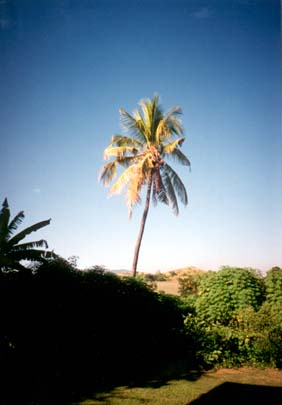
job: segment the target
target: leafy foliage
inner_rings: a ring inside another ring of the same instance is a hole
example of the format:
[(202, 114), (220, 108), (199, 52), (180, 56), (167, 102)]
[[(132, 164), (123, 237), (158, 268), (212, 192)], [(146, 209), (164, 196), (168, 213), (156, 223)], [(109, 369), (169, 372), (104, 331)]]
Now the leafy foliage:
[(77, 270), (67, 260), (57, 259), (40, 265), (34, 273), (5, 273), (0, 280), (0, 305), (2, 309), (0, 339), (0, 377), (3, 390), (0, 394), (0, 402), (6, 403), (7, 398), (12, 398), (15, 403), (62, 403), (59, 398), (88, 392), (98, 387), (101, 389), (108, 385), (122, 383), (129, 384), (133, 381), (147, 378), (149, 374), (176, 358), (181, 357), (186, 350), (183, 332), (183, 313), (175, 299), (151, 291), (144, 283), (130, 277), (121, 278), (99, 266), (84, 272)]
[(2, 209), (0, 212), (0, 271), (15, 270), (27, 270), (20, 262), (23, 260), (34, 262), (43, 262), (50, 258), (54, 258), (55, 254), (52, 252), (37, 248), (49, 248), (45, 239), (24, 243), (19, 243), (28, 235), (50, 224), (51, 219), (39, 222), (23, 230), (15, 235), (13, 235), (14, 233), (22, 222), (25, 216), (23, 211), (20, 211), (10, 222), (10, 211), (7, 199), (5, 199), (2, 205)]
[(229, 323), (235, 310), (250, 306), (257, 310), (264, 299), (264, 290), (262, 280), (259, 274), (255, 271), (251, 269), (225, 267), (217, 272), (209, 272), (206, 276), (201, 278), (199, 286), (199, 297), (196, 302), (197, 315), (203, 320), (207, 322), (214, 323), (219, 322), (225, 326)]
[(265, 278), (266, 294), (266, 298), (268, 302), (275, 304), (282, 304), (282, 268), (278, 267), (274, 267), (268, 271), (266, 276)]
[[(224, 268), (217, 272), (210, 272), (201, 278), (199, 283), (198, 296), (194, 293), (195, 315), (191, 312), (185, 317), (185, 324), (188, 337), (194, 339), (198, 361), (206, 367), (225, 366), (229, 367), (245, 365), (281, 367), (282, 349), (282, 308), (279, 301), (280, 293), (276, 291), (280, 281), (280, 268), (271, 269), (263, 279), (257, 271), (250, 269)], [(190, 304), (194, 302), (190, 299)]]
[(259, 366), (281, 367), (282, 341), (282, 306), (279, 304), (272, 305), (265, 303), (256, 311), (251, 307), (247, 307), (234, 312), (233, 317), (229, 324), (225, 325), (220, 323), (212, 324), (207, 324), (203, 322), (198, 318), (193, 318), (190, 314), (185, 321), (188, 334), (192, 334), (197, 343), (196, 348), (198, 360), (206, 367), (224, 366), (225, 367), (236, 367), (244, 365)]
[(179, 287), (178, 291), (181, 296), (185, 297), (191, 295), (198, 295), (200, 282), (201, 278), (204, 277), (203, 274), (199, 273), (190, 273), (178, 278)]

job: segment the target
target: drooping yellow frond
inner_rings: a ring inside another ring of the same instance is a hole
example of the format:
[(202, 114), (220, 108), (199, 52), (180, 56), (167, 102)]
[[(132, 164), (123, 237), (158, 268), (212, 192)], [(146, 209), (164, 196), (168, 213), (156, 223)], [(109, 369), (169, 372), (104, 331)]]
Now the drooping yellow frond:
[(143, 184), (143, 180), (141, 176), (136, 176), (136, 177), (132, 179), (128, 187), (126, 195), (126, 200), (129, 212), (129, 217), (131, 217), (132, 213), (132, 207), (140, 202), (141, 204), (140, 191)]
[(135, 110), (134, 112), (134, 116), (136, 121), (136, 127), (142, 132), (147, 145), (151, 144), (150, 143), (150, 135), (148, 126), (147, 126), (144, 118), (139, 110)]
[(165, 131), (165, 124), (163, 119), (161, 120), (160, 120), (156, 130), (156, 140), (157, 146), (160, 142), (160, 140)]
[(118, 194), (122, 192), (122, 191), (128, 184), (131, 180), (131, 179), (135, 177), (137, 173), (137, 167), (134, 163), (133, 165), (128, 167), (118, 178), (111, 188), (109, 192), (110, 197), (111, 196), (114, 194)]
[(173, 153), (178, 146), (181, 146), (185, 139), (184, 137), (180, 138), (179, 138), (174, 141), (167, 144), (164, 144), (162, 151), (162, 152), (164, 155)]

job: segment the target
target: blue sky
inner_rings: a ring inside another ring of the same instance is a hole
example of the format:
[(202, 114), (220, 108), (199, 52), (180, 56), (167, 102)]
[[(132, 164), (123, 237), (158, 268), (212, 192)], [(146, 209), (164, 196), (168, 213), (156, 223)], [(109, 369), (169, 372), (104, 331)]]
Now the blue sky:
[(107, 192), (98, 182), (99, 169), (103, 164), (103, 151), (113, 134), (122, 132), (118, 112), (120, 106), (131, 112), (140, 99), (151, 97), (155, 91), (160, 95), (164, 110), (179, 104), (183, 109), (183, 124), (187, 138), (182, 148), (191, 161), (193, 170), (175, 166), (188, 190), (189, 206), (180, 208), (180, 215), (176, 218), (168, 207), (159, 205), (150, 210), (140, 254), (139, 271), (167, 270), (192, 265), (205, 269), (216, 269), (223, 265), (248, 266), (266, 270), (275, 265), (282, 265), (282, 189), (280, 0), (194, 0), (130, 0), (103, 1), (93, 0), (0, 0), (0, 72), (1, 76), (0, 123), (1, 128), (0, 199), (7, 197), (13, 214), (22, 210), (26, 212), (25, 226), (52, 217), (51, 225), (35, 236), (47, 238), (50, 248), (66, 258), (72, 255), (79, 255), (79, 267), (102, 264), (111, 269), (130, 268), (143, 206), (137, 207), (129, 221), (124, 196), (107, 197)]

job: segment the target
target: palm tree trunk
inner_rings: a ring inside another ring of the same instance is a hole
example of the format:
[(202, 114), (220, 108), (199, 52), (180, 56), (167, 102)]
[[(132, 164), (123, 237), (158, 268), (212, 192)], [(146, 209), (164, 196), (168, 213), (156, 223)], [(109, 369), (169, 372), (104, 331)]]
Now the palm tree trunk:
[(132, 277), (136, 277), (137, 270), (137, 266), (140, 248), (144, 231), (146, 221), (148, 212), (149, 210), (150, 200), (152, 185), (152, 173), (150, 173), (148, 181), (147, 191), (146, 198), (145, 206), (141, 222), (138, 236), (135, 247), (133, 263), (132, 268)]

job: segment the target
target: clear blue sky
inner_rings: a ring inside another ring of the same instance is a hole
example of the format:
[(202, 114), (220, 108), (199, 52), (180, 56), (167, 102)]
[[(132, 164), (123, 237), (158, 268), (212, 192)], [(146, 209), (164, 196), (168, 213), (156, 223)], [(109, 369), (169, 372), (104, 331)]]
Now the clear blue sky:
[(78, 255), (80, 268), (101, 263), (111, 269), (125, 268), (130, 270), (142, 207), (137, 207), (129, 221), (124, 196), (107, 197), (107, 192), (98, 182), (98, 172), (103, 163), (103, 151), (113, 134), (121, 132), (118, 110), (121, 106), (131, 112), (139, 100), (159, 93), (164, 109), (181, 104), (186, 138), (183, 149), (192, 162), (192, 171), (175, 166), (187, 187), (190, 205), (180, 208), (180, 215), (176, 218), (168, 207), (159, 205), (150, 211), (140, 255), (139, 270), (147, 271), (166, 270), (191, 265), (206, 269), (217, 269), (220, 265), (249, 266), (265, 270), (275, 265), (282, 265), (282, 174), (281, 111), (281, 45), (279, 0), (150, 0), (23, 0), (0, 0), (0, 128), (1, 132), (0, 199), (8, 198), (13, 216), (22, 209), (26, 212), (25, 226), (52, 217), (51, 225), (38, 232), (33, 238), (46, 238), (51, 249), (66, 258), (72, 255)]

